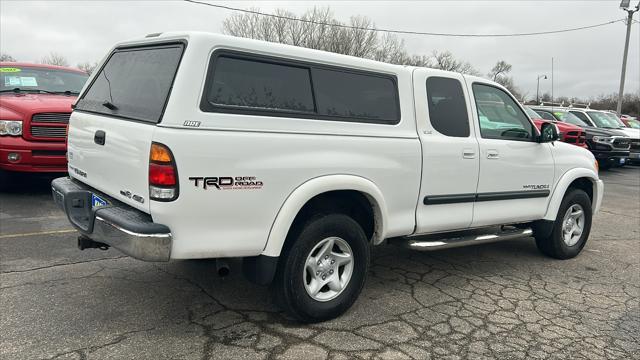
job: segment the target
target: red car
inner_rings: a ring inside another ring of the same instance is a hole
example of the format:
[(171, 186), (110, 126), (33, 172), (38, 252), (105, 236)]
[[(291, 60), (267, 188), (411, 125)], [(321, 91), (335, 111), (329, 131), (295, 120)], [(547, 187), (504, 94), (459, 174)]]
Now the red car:
[(10, 62), (0, 62), (0, 177), (11, 172), (66, 172), (66, 130), (72, 106), (88, 77), (86, 73), (77, 69), (47, 65)]
[(640, 129), (640, 121), (630, 117), (626, 118), (624, 117), (620, 117), (621, 121), (628, 127), (631, 128)]
[(537, 113), (533, 110), (527, 107), (524, 108), (526, 112), (535, 124), (539, 131), (543, 123), (552, 123), (556, 124), (560, 133), (560, 140), (564, 142), (568, 143), (585, 148), (587, 148), (586, 139), (586, 135), (583, 129), (579, 126), (564, 122), (558, 121), (553, 121), (544, 119)]

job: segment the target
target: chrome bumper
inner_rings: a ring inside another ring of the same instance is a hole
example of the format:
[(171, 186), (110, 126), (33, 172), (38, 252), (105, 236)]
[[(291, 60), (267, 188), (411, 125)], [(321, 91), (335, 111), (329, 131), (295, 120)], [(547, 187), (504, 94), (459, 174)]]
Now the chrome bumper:
[[(169, 261), (172, 242), (172, 234), (167, 226), (153, 222), (150, 216), (116, 200), (95, 191), (83, 184), (65, 177), (52, 180), (52, 192), (54, 201), (66, 214), (72, 225), (83, 235), (96, 242), (107, 244), (134, 258), (146, 261)], [(90, 200), (93, 193), (108, 201), (108, 205), (94, 209)]]

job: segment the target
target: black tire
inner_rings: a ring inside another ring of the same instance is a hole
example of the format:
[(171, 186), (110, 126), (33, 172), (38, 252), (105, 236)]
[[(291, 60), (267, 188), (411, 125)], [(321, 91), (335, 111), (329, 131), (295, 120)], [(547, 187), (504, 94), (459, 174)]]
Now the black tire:
[(609, 170), (611, 167), (612, 166), (611, 161), (607, 160), (599, 160), (599, 169), (604, 170)]
[[(342, 314), (352, 306), (361, 292), (367, 276), (370, 258), (370, 247), (365, 234), (360, 225), (349, 216), (342, 214), (320, 214), (312, 217), (292, 230), (281, 255), (274, 281), (273, 294), (277, 303), (291, 316), (303, 322), (312, 323), (332, 319)], [(345, 240), (352, 250), (353, 264), (352, 275), (345, 288), (333, 299), (326, 301), (319, 301), (312, 298), (306, 290), (302, 274), (305, 274), (305, 262), (317, 244), (330, 237), (338, 237)]]
[[(591, 201), (586, 192), (580, 189), (574, 189), (570, 188), (563, 199), (551, 232), (550, 236), (542, 236), (534, 234), (538, 249), (544, 254), (550, 257), (558, 259), (569, 259), (578, 255), (586, 244), (590, 231), (592, 220), (592, 212)], [(563, 221), (568, 209), (574, 205), (581, 205), (584, 215), (584, 227), (579, 239), (574, 245), (570, 246), (563, 241)]]

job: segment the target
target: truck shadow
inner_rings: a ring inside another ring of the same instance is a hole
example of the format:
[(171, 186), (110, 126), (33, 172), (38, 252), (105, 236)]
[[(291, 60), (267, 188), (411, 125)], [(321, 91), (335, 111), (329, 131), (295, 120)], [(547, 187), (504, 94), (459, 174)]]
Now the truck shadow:
[(67, 173), (47, 173), (43, 174), (37, 173), (2, 173), (0, 177), (0, 194), (6, 193), (9, 194), (43, 194), (51, 192), (51, 181), (58, 177), (65, 176)]

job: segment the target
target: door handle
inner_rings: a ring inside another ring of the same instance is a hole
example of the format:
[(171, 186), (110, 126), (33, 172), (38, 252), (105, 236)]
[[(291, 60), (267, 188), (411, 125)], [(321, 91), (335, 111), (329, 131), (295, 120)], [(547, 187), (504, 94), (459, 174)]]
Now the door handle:
[(99, 145), (104, 145), (105, 143), (106, 138), (106, 134), (103, 130), (99, 130), (95, 132), (94, 138), (94, 142)]
[(472, 149), (463, 149), (463, 158), (468, 159), (474, 159), (476, 154), (475, 155), (475, 151)]
[(487, 158), (490, 159), (497, 159), (499, 158), (499, 154), (497, 150), (492, 150), (494, 149), (487, 151)]

